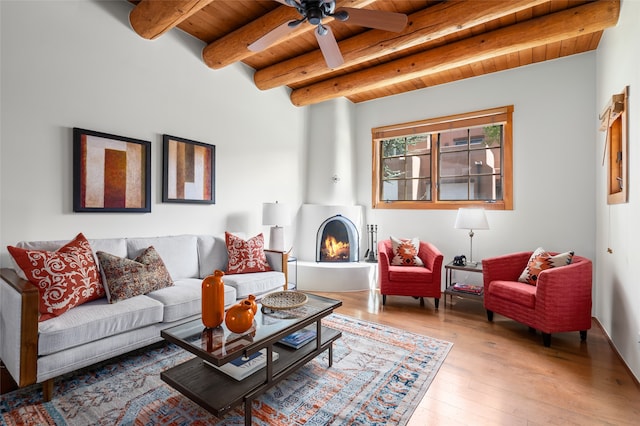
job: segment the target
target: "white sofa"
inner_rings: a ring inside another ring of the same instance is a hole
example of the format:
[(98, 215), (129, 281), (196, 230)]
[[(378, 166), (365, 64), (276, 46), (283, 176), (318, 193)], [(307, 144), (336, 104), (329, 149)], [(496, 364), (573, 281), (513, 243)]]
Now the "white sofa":
[[(146, 238), (89, 239), (93, 252), (104, 251), (117, 256), (134, 259), (149, 246), (153, 246), (161, 257), (174, 282), (173, 286), (111, 304), (104, 298), (83, 304), (49, 320), (38, 322), (38, 291), (33, 284), (20, 278), (13, 269), (1, 269), (0, 274), (0, 361), (19, 387), (42, 382), (44, 400), (52, 398), (54, 378), (69, 372), (162, 340), (160, 330), (201, 317), (201, 280), (217, 269), (226, 270), (227, 254), (224, 238), (205, 235), (182, 235)], [(286, 288), (287, 253), (265, 250), (268, 261), (273, 271), (247, 274), (225, 275), (225, 306), (230, 305), (250, 294), (259, 295)], [(18, 242), (17, 247), (53, 251), (69, 241)]]

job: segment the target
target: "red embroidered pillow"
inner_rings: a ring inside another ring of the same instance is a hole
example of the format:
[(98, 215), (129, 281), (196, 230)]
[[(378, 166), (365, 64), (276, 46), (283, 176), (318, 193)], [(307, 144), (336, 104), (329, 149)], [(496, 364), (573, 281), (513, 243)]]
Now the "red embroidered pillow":
[(225, 237), (228, 256), (227, 274), (235, 274), (271, 271), (264, 252), (264, 239), (262, 233), (245, 241), (241, 238), (225, 231)]
[(420, 242), (417, 237), (412, 239), (401, 239), (391, 236), (390, 238), (392, 245), (393, 257), (391, 260), (391, 265), (400, 266), (424, 266), (424, 264), (418, 256)]
[(8, 250), (29, 281), (38, 287), (39, 294), (39, 322), (58, 316), (72, 308), (86, 302), (103, 297), (105, 293), (91, 247), (81, 232), (71, 241), (54, 252), (37, 250), (31, 250), (8, 246)]
[(567, 265), (571, 263), (574, 255), (573, 251), (558, 254), (553, 256), (540, 247), (535, 250), (530, 257), (527, 266), (519, 278), (518, 281), (532, 285), (537, 285), (538, 275), (544, 270)]

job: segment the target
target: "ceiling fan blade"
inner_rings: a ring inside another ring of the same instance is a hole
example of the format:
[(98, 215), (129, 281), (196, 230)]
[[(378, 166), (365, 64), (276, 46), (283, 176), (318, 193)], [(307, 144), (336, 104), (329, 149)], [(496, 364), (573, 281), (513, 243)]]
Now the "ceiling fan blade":
[(319, 25), (314, 32), (319, 45), (320, 49), (329, 68), (336, 68), (343, 64), (344, 60), (341, 53), (334, 35), (329, 27)]
[(287, 6), (296, 7), (296, 5), (300, 5), (294, 0), (274, 0), (276, 1)]
[[(282, 24), (266, 34), (254, 42), (249, 45), (248, 48), (250, 51), (257, 52), (262, 51), (281, 38), (285, 36), (294, 30), (300, 22), (296, 21), (290, 21)], [(294, 25), (289, 25), (296, 22), (298, 23)]]
[(336, 10), (334, 17), (339, 20), (352, 24), (372, 28), (395, 32), (401, 32), (405, 27), (408, 20), (407, 15), (399, 13), (390, 12), (366, 9), (360, 9), (343, 7)]

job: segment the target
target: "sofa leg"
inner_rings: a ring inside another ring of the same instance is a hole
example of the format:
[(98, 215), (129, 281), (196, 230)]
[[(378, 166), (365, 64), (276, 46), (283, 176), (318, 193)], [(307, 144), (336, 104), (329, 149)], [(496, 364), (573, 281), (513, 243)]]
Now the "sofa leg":
[(424, 297), (420, 297), (420, 306), (423, 307), (424, 307)]
[(439, 298), (435, 298), (434, 301), (435, 309), (437, 310), (439, 307), (439, 300), (440, 300)]
[(551, 341), (551, 334), (549, 333), (544, 333), (543, 331), (542, 335), (543, 339), (543, 345), (546, 347), (550, 347)]
[(527, 328), (529, 329), (529, 333), (534, 334), (536, 334), (536, 329), (532, 327)]
[(385, 305), (386, 301), (386, 295), (383, 294), (382, 297), (382, 304)]
[(587, 330), (582, 330), (578, 333), (580, 333), (580, 337), (581, 341), (586, 341), (587, 337)]
[(54, 379), (49, 379), (42, 383), (43, 398), (44, 402), (50, 402), (53, 396), (54, 384)]
[(492, 322), (493, 320), (493, 311), (488, 310), (486, 311), (487, 313), (487, 318), (489, 322)]

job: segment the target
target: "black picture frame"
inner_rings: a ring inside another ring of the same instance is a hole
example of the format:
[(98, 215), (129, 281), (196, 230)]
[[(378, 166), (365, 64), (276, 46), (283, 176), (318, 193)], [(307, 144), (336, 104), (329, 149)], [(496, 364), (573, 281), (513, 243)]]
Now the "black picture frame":
[(163, 138), (163, 184), (162, 201), (166, 203), (180, 203), (215, 204), (215, 145), (205, 143), (165, 134)]
[(79, 128), (73, 128), (73, 212), (139, 212), (144, 213), (151, 212), (151, 142), (132, 138)]

